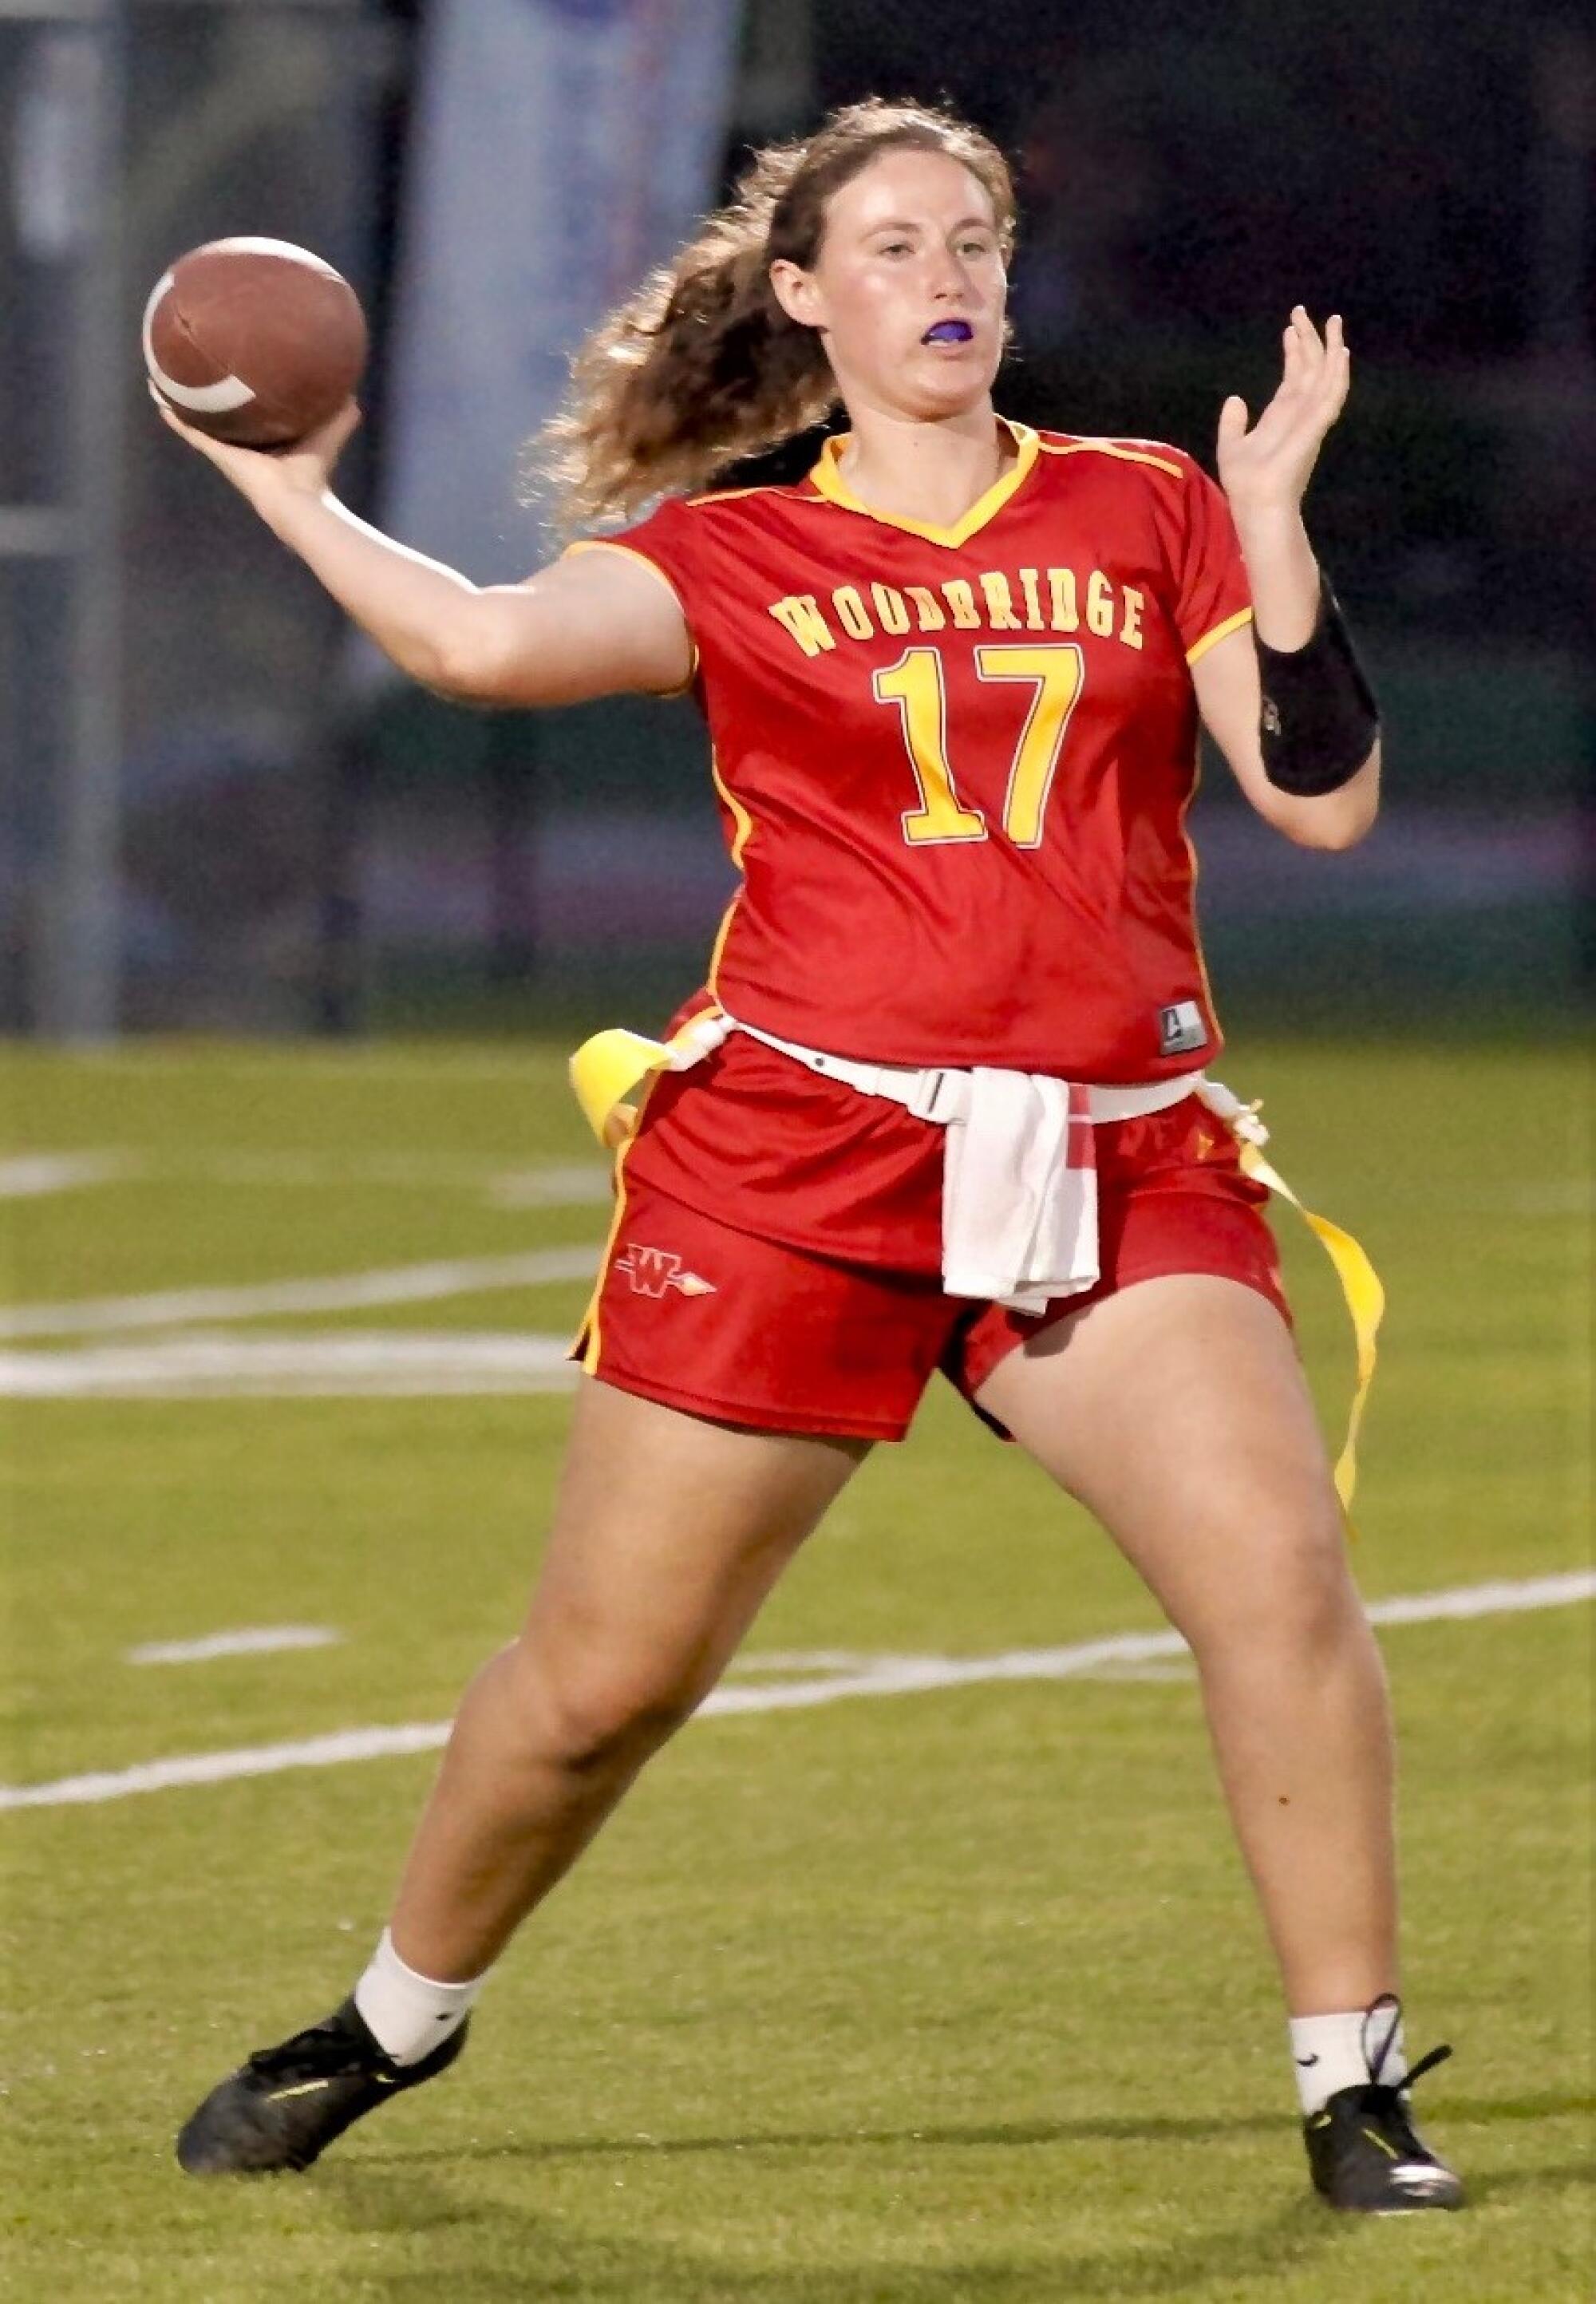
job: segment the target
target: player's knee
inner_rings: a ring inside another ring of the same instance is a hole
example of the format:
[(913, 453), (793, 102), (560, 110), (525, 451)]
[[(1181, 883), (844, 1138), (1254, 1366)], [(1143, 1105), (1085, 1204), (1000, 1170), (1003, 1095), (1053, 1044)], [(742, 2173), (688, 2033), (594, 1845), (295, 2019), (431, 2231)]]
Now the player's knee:
[(1204, 1614), (1205, 1622), (1186, 1633), (1200, 1662), (1240, 1660), (1253, 1668), (1271, 1656), (1294, 1673), (1307, 1673), (1344, 1648), (1348, 1641), (1366, 1639), (1367, 1626), (1346, 1558), (1344, 1536), (1338, 1523), (1305, 1529), (1288, 1534), (1258, 1563), (1254, 1574), (1236, 1580)]
[(615, 1768), (629, 1769), (639, 1765), (681, 1725), (693, 1711), (699, 1691), (675, 1683), (646, 1668), (630, 1671), (604, 1662), (536, 1671), (531, 1677), (525, 1698), (532, 1736), (542, 1758), (574, 1776), (601, 1775)]
[(1364, 1638), (1364, 1619), (1338, 1535), (1333, 1550), (1327, 1543), (1302, 1546), (1293, 1554), (1273, 1590), (1276, 1644), (1301, 1668), (1311, 1670), (1315, 1662), (1342, 1651), (1349, 1639)]

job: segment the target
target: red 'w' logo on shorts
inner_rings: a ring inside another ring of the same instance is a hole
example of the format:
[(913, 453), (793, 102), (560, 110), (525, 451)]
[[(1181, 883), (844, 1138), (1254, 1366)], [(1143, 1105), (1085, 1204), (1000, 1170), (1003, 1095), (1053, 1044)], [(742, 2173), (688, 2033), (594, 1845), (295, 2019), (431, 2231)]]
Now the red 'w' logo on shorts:
[(714, 1284), (695, 1273), (683, 1269), (682, 1260), (676, 1253), (628, 1241), (624, 1255), (615, 1260), (612, 1270), (627, 1275), (633, 1292), (654, 1298), (663, 1298), (670, 1289), (692, 1298), (716, 1292)]

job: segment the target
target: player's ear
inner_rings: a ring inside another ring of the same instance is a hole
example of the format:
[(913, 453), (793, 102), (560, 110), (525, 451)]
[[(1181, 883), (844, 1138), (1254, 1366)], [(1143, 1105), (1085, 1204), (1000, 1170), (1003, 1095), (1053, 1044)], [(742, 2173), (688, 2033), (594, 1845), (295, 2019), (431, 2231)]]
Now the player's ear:
[(788, 317), (801, 325), (816, 327), (822, 326), (822, 298), (814, 276), (789, 258), (778, 258), (770, 266), (769, 275), (773, 293)]

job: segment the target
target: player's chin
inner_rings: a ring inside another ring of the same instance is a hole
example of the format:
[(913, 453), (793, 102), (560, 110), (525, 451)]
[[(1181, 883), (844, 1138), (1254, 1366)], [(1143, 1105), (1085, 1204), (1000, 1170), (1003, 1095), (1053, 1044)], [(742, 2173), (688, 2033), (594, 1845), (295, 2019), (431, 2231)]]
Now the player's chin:
[(907, 410), (921, 419), (945, 419), (975, 405), (990, 394), (998, 363), (975, 346), (961, 349), (962, 357), (934, 356), (929, 360), (922, 356), (906, 364), (897, 378), (898, 395)]

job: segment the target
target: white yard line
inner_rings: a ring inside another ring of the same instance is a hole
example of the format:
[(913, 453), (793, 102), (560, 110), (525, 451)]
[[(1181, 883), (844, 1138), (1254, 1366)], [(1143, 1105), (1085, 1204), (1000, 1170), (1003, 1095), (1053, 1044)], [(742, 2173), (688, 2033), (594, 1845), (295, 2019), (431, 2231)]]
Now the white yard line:
[(503, 1208), (610, 1206), (614, 1197), (613, 1169), (586, 1163), (519, 1170), (504, 1169), (484, 1180), (482, 1189), (492, 1205)]
[(141, 1181), (195, 1182), (252, 1188), (346, 1190), (351, 1187), (435, 1190), (452, 1189), (486, 1196), (496, 1205), (552, 1207), (604, 1206), (612, 1199), (612, 1170), (599, 1161), (518, 1165), (506, 1156), (493, 1160), (475, 1156), (416, 1153), (357, 1155), (347, 1158), (327, 1154), (240, 1150), (211, 1153), (143, 1156), (138, 1171)]
[[(195, 1044), (182, 1038), (164, 1040), (129, 1040), (106, 1047), (52, 1053), (48, 1069), (58, 1073), (70, 1068), (80, 1079), (120, 1072), (259, 1077), (273, 1080), (332, 1073), (339, 1084), (356, 1086), (368, 1080), (449, 1084), (460, 1080), (511, 1083), (542, 1090), (555, 1075), (553, 1066), (543, 1069), (540, 1059), (556, 1054), (553, 1044), (529, 1044), (525, 1055), (502, 1054), (490, 1045), (399, 1047), (379, 1043), (291, 1041), (273, 1046)], [(18, 1082), (34, 1059), (26, 1054), (13, 1069)]]
[(144, 1643), (127, 1651), (124, 1661), (136, 1665), (174, 1664), (227, 1657), (318, 1648), (340, 1643), (343, 1635), (330, 1627), (285, 1625), (274, 1627), (249, 1627), (182, 1640)]
[[(1120, 1634), (1063, 1648), (1019, 1650), (978, 1657), (882, 1656), (823, 1678), (720, 1688), (701, 1707), (700, 1716), (722, 1716), (805, 1708), (865, 1697), (893, 1696), (983, 1684), (1083, 1678), (1104, 1665), (1121, 1666), (1185, 1656), (1185, 1644), (1173, 1631)], [(0, 1810), (106, 1802), (150, 1792), (437, 1749), (447, 1739), (449, 1723), (426, 1723), (350, 1730), (271, 1745), (177, 1757), (114, 1771), (95, 1772), (39, 1783), (0, 1786)], [(1563, 1606), (1596, 1598), (1596, 1571), (1583, 1571), (1513, 1581), (1499, 1581), (1372, 1602), (1368, 1612), (1375, 1622), (1401, 1623), (1477, 1618)]]
[[(123, 1661), (137, 1665), (179, 1664), (248, 1655), (317, 1648), (342, 1643), (344, 1635), (330, 1627), (290, 1625), (274, 1627), (254, 1627), (218, 1632), (182, 1640), (147, 1642), (127, 1651)], [(856, 1667), (872, 1660), (859, 1653), (828, 1650), (758, 1652), (736, 1659), (730, 1668), (735, 1673), (813, 1671)]]
[(1542, 1609), (1596, 1598), (1596, 1571), (1583, 1569), (1531, 1579), (1488, 1581), (1432, 1593), (1394, 1597), (1368, 1604), (1366, 1612), (1374, 1622), (1397, 1624), (1448, 1620), (1464, 1620)]
[(1596, 1215), (1596, 1181), (1587, 1177), (1527, 1183), (1506, 1194), (1496, 1206), (1519, 1217), (1579, 1218)]
[(39, 1197), (122, 1181), (137, 1165), (133, 1156), (114, 1151), (82, 1151), (51, 1155), (40, 1154), (0, 1159), (0, 1199)]
[[(337, 1187), (353, 1184), (427, 1189), (450, 1185), (484, 1189), (512, 1170), (509, 1158), (492, 1160), (471, 1155), (411, 1153), (355, 1154), (347, 1158), (326, 1153), (238, 1149), (199, 1153), (182, 1152), (149, 1156), (145, 1173), (165, 1180), (270, 1187)], [(594, 1164), (591, 1173), (607, 1182), (608, 1172)], [(569, 1171), (534, 1171), (526, 1173), (569, 1175)]]
[(764, 1650), (748, 1652), (737, 1657), (730, 1670), (742, 1675), (849, 1671), (867, 1667), (882, 1661), (881, 1656), (860, 1652), (830, 1649), (809, 1650)]
[(274, 1314), (334, 1310), (444, 1299), (463, 1294), (591, 1278), (597, 1264), (598, 1246), (585, 1242), (505, 1256), (443, 1260), (397, 1267), (228, 1287), (209, 1286), (117, 1297), (13, 1306), (0, 1311), (0, 1338), (106, 1334), (199, 1321), (247, 1318)]
[(612, 1170), (598, 1160), (517, 1165), (511, 1158), (449, 1154), (401, 1153), (344, 1156), (310, 1152), (247, 1150), (169, 1154), (123, 1148), (0, 1156), (0, 1199), (36, 1197), (106, 1184), (197, 1183), (254, 1188), (348, 1190), (351, 1187), (436, 1190), (451, 1188), (484, 1196), (494, 1206), (551, 1207), (604, 1206), (612, 1198)]
[(215, 1334), (189, 1331), (141, 1341), (94, 1343), (64, 1351), (0, 1351), (0, 1398), (38, 1400), (187, 1400), (479, 1396), (563, 1392), (575, 1386), (576, 1369), (568, 1358), (570, 1334), (433, 1330), (418, 1334), (350, 1329), (317, 1334)]

